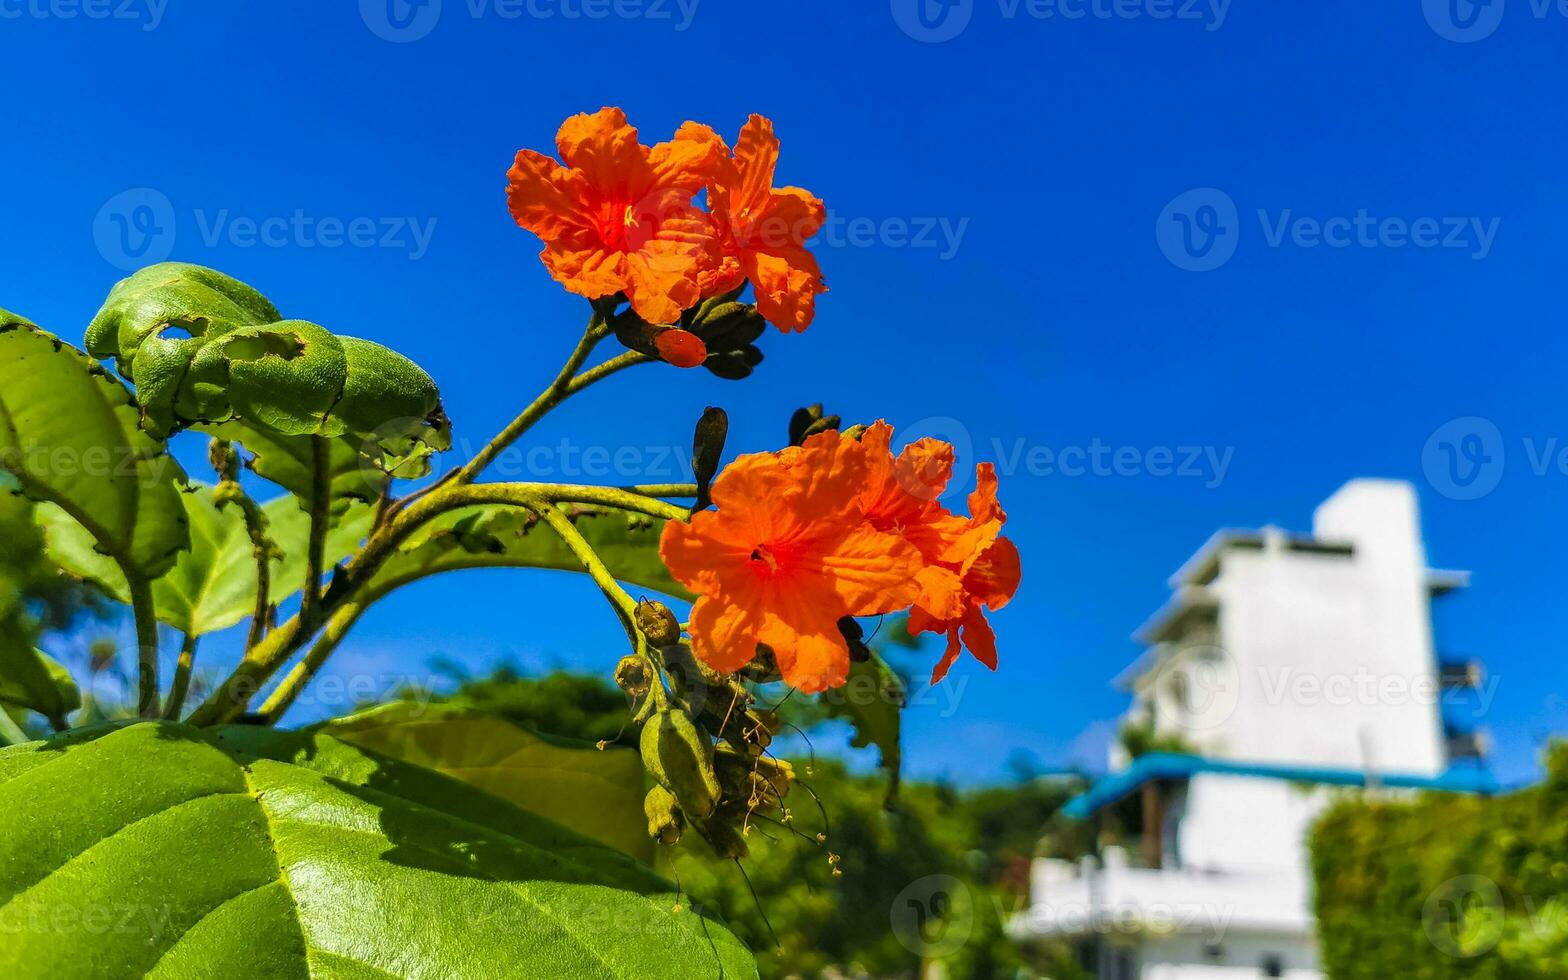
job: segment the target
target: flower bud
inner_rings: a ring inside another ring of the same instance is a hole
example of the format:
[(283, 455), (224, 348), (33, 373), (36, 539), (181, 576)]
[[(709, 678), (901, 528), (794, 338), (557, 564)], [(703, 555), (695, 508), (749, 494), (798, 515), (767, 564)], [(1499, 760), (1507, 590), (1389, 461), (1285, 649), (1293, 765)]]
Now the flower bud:
[(696, 726), (691, 716), (682, 710), (666, 708), (657, 712), (644, 726), (641, 737), (641, 752), (645, 766), (659, 784), (672, 793), (683, 809), (698, 817), (705, 818), (712, 814), (722, 793), (713, 767), (713, 746), (709, 736)]
[(749, 855), (749, 848), (742, 834), (731, 823), (720, 820), (710, 820), (701, 825), (700, 832), (720, 858), (741, 860)]
[(678, 328), (671, 328), (658, 332), (652, 340), (662, 360), (679, 368), (692, 368), (701, 366), (708, 358), (708, 349), (702, 340), (691, 332)]
[(647, 694), (651, 686), (651, 681), (648, 673), (646, 660), (634, 655), (628, 655), (618, 663), (614, 675), (616, 685), (631, 697), (639, 699)]
[(672, 845), (680, 841), (685, 825), (685, 819), (674, 796), (662, 786), (656, 785), (645, 796), (644, 807), (650, 837), (666, 845)]
[(679, 642), (681, 635), (680, 623), (669, 607), (658, 601), (644, 599), (637, 604), (635, 615), (637, 627), (647, 638), (649, 643), (657, 647), (668, 647)]

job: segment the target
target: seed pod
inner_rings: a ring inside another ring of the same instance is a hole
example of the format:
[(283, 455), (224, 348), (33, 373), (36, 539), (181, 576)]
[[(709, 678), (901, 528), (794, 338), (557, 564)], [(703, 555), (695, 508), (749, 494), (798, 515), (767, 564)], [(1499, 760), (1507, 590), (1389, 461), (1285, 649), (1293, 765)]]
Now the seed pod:
[(749, 848), (741, 832), (728, 822), (716, 819), (704, 822), (699, 829), (703, 837), (710, 844), (717, 855), (726, 859), (742, 859), (749, 856)]
[(657, 647), (668, 647), (679, 642), (681, 635), (680, 622), (669, 607), (661, 602), (644, 599), (636, 606), (636, 623), (638, 628), (647, 638), (650, 643)]
[(666, 845), (672, 845), (680, 841), (685, 825), (685, 819), (674, 796), (662, 786), (656, 785), (645, 796), (644, 807), (650, 837)]
[(645, 767), (661, 785), (672, 793), (683, 809), (699, 817), (707, 818), (716, 807), (721, 793), (713, 763), (713, 746), (709, 736), (695, 725), (691, 716), (682, 710), (666, 708), (657, 712), (644, 726), (641, 738), (641, 752)]
[(651, 685), (646, 663), (643, 658), (633, 655), (628, 655), (619, 662), (614, 674), (615, 684), (631, 697), (639, 699), (647, 694)]

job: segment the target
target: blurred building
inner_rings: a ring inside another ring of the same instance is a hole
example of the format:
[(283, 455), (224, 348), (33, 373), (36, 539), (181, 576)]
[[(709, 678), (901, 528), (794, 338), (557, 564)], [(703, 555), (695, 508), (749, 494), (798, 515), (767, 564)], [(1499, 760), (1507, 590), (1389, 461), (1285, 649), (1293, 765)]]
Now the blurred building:
[(1021, 939), (1065, 939), (1078, 946), (1084, 962), (1104, 980), (1234, 980), (1257, 977), (1319, 978), (1307, 840), (1312, 821), (1337, 793), (1428, 789), (1486, 793), (1496, 789), (1483, 764), (1481, 735), (1444, 718), (1444, 703), (1461, 703), (1482, 678), (1474, 663), (1440, 657), (1430, 618), (1433, 600), (1467, 584), (1467, 574), (1428, 567), (1414, 488), (1403, 482), (1356, 479), (1317, 508), (1310, 536), (1273, 529), (1219, 532), (1171, 578), (1172, 598), (1137, 634), (1148, 649), (1118, 680), (1134, 700), (1111, 758), (1112, 774), (1068, 806), (1069, 816), (1096, 823), (1101, 856), (1075, 862), (1039, 858), (1032, 872), (1030, 909), (1014, 925)]

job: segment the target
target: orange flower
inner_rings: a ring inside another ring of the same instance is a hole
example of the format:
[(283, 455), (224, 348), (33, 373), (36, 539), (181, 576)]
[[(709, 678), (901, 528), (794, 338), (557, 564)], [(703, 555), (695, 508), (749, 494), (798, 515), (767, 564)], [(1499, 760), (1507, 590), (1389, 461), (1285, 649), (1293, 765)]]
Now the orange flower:
[(717, 149), (718, 157), (708, 189), (714, 245), (700, 280), (704, 298), (723, 294), (750, 280), (755, 290), (758, 310), (782, 332), (804, 331), (813, 321), (816, 295), (827, 291), (819, 266), (804, 244), (826, 221), (823, 201), (798, 187), (774, 188), (773, 183), (780, 145), (767, 118), (753, 114), (742, 129), (733, 154), (710, 128), (688, 123), (675, 138)]
[(624, 292), (638, 315), (651, 324), (671, 324), (700, 300), (699, 267), (716, 246), (707, 216), (691, 202), (704, 186), (718, 158), (717, 145), (684, 138), (646, 148), (619, 108), (605, 108), (591, 115), (581, 114), (566, 120), (557, 135), (557, 146), (564, 165), (532, 150), (520, 150), (509, 173), (508, 207), (518, 224), (539, 236), (546, 245), (540, 256), (554, 278), (573, 292), (594, 300)]
[(993, 672), (998, 666), (995, 636), (983, 611), (1001, 609), (1011, 600), (1021, 581), (1021, 559), (1014, 542), (998, 535), (1007, 518), (997, 499), (997, 482), (993, 465), (981, 464), (977, 469), (977, 488), (969, 497), (971, 516), (963, 533), (948, 541), (941, 566), (958, 576), (961, 587), (957, 595), (957, 608), (917, 603), (911, 611), (909, 629), (913, 635), (926, 632), (945, 633), (948, 641), (944, 654), (932, 673), (932, 685), (942, 680), (959, 657), (961, 644)]
[(866, 455), (857, 443), (829, 431), (781, 453), (743, 456), (725, 470), (712, 489), (716, 510), (695, 514), (690, 523), (672, 522), (665, 527), (660, 554), (675, 577), (700, 596), (691, 615), (694, 654), (718, 671), (735, 672), (753, 660), (761, 643), (773, 650), (784, 680), (808, 694), (843, 684), (850, 666), (849, 646), (836, 625), (842, 617), (876, 615), (901, 609), (916, 598), (915, 577), (923, 564), (917, 549), (895, 534), (878, 530), (864, 520), (857, 498), (867, 476)]

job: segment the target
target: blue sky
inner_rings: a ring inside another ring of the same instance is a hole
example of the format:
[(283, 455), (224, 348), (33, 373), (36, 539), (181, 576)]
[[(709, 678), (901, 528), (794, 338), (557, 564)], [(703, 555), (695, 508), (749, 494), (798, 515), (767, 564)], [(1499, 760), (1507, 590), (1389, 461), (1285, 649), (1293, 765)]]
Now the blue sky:
[[(835, 221), (818, 250), (832, 288), (808, 334), (766, 338), (768, 361), (750, 384), (655, 368), (618, 378), (536, 430), (536, 445), (632, 449), (649, 478), (708, 403), (730, 409), (733, 451), (776, 448), (793, 407), (820, 399), (850, 419), (884, 418), (1004, 464), (1003, 494), (1025, 562), (1024, 590), (996, 619), (1004, 672), (960, 666), (945, 693), (910, 710), (907, 759), (915, 773), (981, 781), (1002, 775), (1015, 748), (1056, 764), (1095, 742), (1093, 725), (1124, 707), (1107, 681), (1138, 653), (1128, 634), (1164, 599), (1168, 575), (1219, 526), (1308, 525), (1313, 506), (1351, 476), (1394, 476), (1418, 483), (1433, 563), (1475, 570), (1475, 588), (1439, 609), (1440, 647), (1484, 658), (1498, 681), (1489, 726), (1502, 778), (1528, 778), (1542, 734), (1568, 728), (1561, 618), (1568, 488), (1563, 392), (1565, 137), (1560, 106), (1568, 19), (1523, 0), (1475, 9), (1414, 0), (1280, 4), (1248, 0), (971, 0), (918, 17), (912, 1), (741, 3), (712, 0), (451, 0), (418, 8), (292, 0), (236, 6), (181, 0), (0, 0), (6, 109), (0, 303), (74, 340), (151, 229), (153, 252), (218, 267), (263, 289), (286, 314), (393, 345), (439, 379), (460, 438), (482, 441), (548, 380), (582, 326), (584, 306), (550, 281), (504, 208), (504, 173), (518, 147), (548, 148), (560, 120), (574, 112), (621, 104), (651, 142), (693, 117), (732, 135), (751, 111), (771, 115), (783, 140), (782, 178), (824, 196)], [(430, 656), (609, 669), (618, 655), (618, 630), (586, 583), (571, 576), (478, 573), (419, 585), (367, 618), (337, 670), (374, 677), (421, 672)], [(332, 222), (373, 221), (374, 243), (330, 245)], [(1437, 454), (1445, 442), (1471, 448), (1458, 486)], [(1131, 462), (1098, 470), (1072, 464), (1097, 447)], [(549, 452), (536, 458), (570, 478), (583, 460)], [(234, 652), (228, 639), (204, 655), (215, 665)]]

